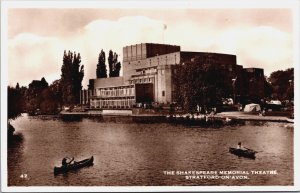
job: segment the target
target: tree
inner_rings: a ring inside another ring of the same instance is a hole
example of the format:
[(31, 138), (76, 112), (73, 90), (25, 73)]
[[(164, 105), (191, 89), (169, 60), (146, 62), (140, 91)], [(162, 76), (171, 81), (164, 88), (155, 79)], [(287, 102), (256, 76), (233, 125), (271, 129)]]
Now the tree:
[(121, 64), (118, 60), (118, 54), (117, 54), (111, 50), (110, 49), (108, 58), (109, 70), (109, 77), (119, 77), (120, 75)]
[(24, 97), (22, 95), (20, 88), (16, 88), (8, 86), (8, 119), (14, 119), (21, 115), (24, 109), (23, 108), (22, 101)]
[(33, 115), (34, 114), (39, 110), (40, 110), (41, 102), (42, 104), (43, 98), (41, 97), (42, 91), (48, 88), (48, 84), (44, 77), (39, 81), (40, 80), (33, 80), (29, 85), (25, 96), (26, 104), (26, 110), (28, 113)]
[(19, 84), (17, 84), (16, 88), (15, 88), (8, 86), (8, 103), (7, 105), (8, 109), (7, 113), (8, 119), (7, 129), (8, 141), (9, 143), (10, 139), (11, 141), (14, 134), (15, 128), (10, 124), (10, 120), (14, 119), (21, 115), (21, 114), (24, 110), (24, 104), (23, 106), (24, 100), (24, 96), (23, 89), (20, 89)]
[(183, 106), (185, 110), (191, 112), (195, 111), (198, 105), (204, 107), (214, 107), (221, 104), (222, 98), (227, 97), (232, 93), (232, 87), (230, 79), (225, 72), (217, 68), (217, 66), (213, 58), (212, 59), (209, 54), (201, 57), (197, 58), (192, 62), (188, 63), (184, 65), (180, 66), (177, 77), (175, 79), (176, 85), (178, 86), (179, 94), (177, 97), (177, 102)]
[(265, 97), (270, 98), (272, 95), (273, 89), (271, 83), (267, 81), (267, 77), (265, 77), (264, 80), (264, 85)]
[[(119, 77), (120, 75), (121, 64), (118, 60), (118, 54), (117, 54), (111, 50), (110, 49), (108, 59), (109, 73), (109, 77)], [(98, 79), (99, 78), (106, 78), (107, 76), (107, 71), (105, 61), (105, 53), (102, 49), (99, 55), (96, 73)]]
[(80, 101), (80, 91), (82, 88), (82, 82), (84, 74), (84, 66), (80, 64), (81, 62), (81, 58), (80, 53), (76, 54), (75, 51), (73, 55), (73, 53), (69, 51), (68, 54), (64, 50), (63, 64), (61, 68), (61, 83), (60, 81), (62, 92), (62, 100), (63, 104), (69, 105), (78, 104)]
[[(40, 82), (35, 80), (29, 85), (29, 89), (26, 90), (26, 93), (23, 101), (26, 101), (26, 108), (25, 108), (28, 113), (32, 115), (36, 114), (37, 112), (43, 114), (54, 114), (58, 113), (59, 109), (60, 106), (61, 108), (62, 102), (62, 95), (61, 80), (57, 80), (53, 82), (49, 87), (48, 84), (44, 78), (42, 78)], [(20, 89), (23, 90), (23, 87)]]
[(40, 106), (40, 110), (42, 114), (56, 114), (58, 111), (59, 102), (57, 100), (56, 102), (55, 93), (50, 86), (46, 89), (42, 91), (41, 96), (43, 99)]
[(113, 77), (114, 71), (114, 55), (111, 49), (109, 52), (108, 60), (109, 68), (109, 77)]
[(99, 55), (96, 73), (97, 78), (107, 78), (107, 71), (105, 61), (105, 53), (102, 49)]
[(118, 54), (114, 53), (114, 55), (113, 59), (114, 57), (113, 62), (114, 66), (113, 69), (114, 69), (113, 73), (113, 77), (119, 77), (120, 75), (121, 64), (118, 60)]
[(53, 100), (56, 102), (58, 107), (61, 107), (63, 103), (62, 98), (61, 80), (62, 79), (57, 79), (59, 80), (55, 80), (49, 87), (49, 88), (53, 94), (52, 99)]
[(268, 79), (272, 87), (273, 92), (272, 97), (272, 98), (280, 100), (292, 100), (294, 97), (294, 68), (290, 68), (284, 71), (280, 70), (271, 73), (270, 77)]

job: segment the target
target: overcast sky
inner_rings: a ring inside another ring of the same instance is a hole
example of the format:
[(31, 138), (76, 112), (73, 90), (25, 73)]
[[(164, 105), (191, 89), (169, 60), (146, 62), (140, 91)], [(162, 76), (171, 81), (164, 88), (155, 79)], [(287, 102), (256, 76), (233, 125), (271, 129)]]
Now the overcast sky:
[[(122, 47), (133, 44), (144, 43), (162, 43), (180, 45), (182, 51), (214, 52), (232, 54), (237, 55), (237, 63), (246, 67), (257, 67), (266, 69), (264, 74), (268, 75), (273, 71), (293, 67), (293, 44), (292, 33), (293, 29), (292, 12), (288, 9), (176, 9), (170, 10), (162, 9), (61, 9), (9, 9), (8, 16), (8, 50), (9, 84), (14, 85), (18, 82), (25, 87), (34, 79), (40, 80), (44, 76), (49, 83), (60, 78), (63, 55), (63, 50), (71, 50), (81, 54), (85, 72), (83, 86), (87, 88), (88, 80), (96, 77), (96, 66), (99, 52), (102, 48), (108, 57), (109, 48), (121, 55), (119, 59), (122, 60)], [(164, 23), (167, 27), (164, 31)]]

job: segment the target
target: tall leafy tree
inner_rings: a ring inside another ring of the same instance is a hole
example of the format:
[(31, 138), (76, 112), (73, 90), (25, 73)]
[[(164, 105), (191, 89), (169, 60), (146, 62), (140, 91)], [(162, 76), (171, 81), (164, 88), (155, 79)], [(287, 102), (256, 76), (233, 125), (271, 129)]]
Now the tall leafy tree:
[(289, 69), (282, 71), (284, 70), (279, 70), (271, 73), (270, 77), (268, 79), (269, 82), (271, 83), (273, 92), (272, 97), (272, 98), (282, 100), (290, 100), (294, 98), (294, 68), (289, 68)]
[(107, 78), (107, 71), (105, 61), (105, 53), (102, 49), (99, 55), (96, 73), (97, 78)]
[(15, 88), (13, 87), (8, 86), (8, 91), (7, 95), (8, 99), (7, 108), (8, 106), (7, 113), (8, 119), (7, 130), (8, 142), (11, 140), (14, 134), (15, 128), (10, 124), (10, 120), (14, 119), (21, 115), (21, 114), (24, 110), (24, 101), (26, 88), (25, 87), (19, 88), (19, 82)]
[(52, 99), (56, 102), (59, 107), (63, 106), (62, 105), (62, 92), (63, 94), (61, 87), (61, 79), (57, 79), (59, 80), (55, 80), (49, 87), (49, 88), (53, 94), (53, 95)]
[(109, 70), (109, 77), (113, 77), (114, 71), (114, 55), (112, 49), (111, 51), (110, 49), (108, 58)]
[(217, 105), (221, 104), (221, 99), (230, 95), (231, 91), (231, 83), (230, 79), (225, 72), (217, 68), (218, 65), (214, 65), (215, 63), (214, 59), (208, 55), (201, 58), (196, 58), (195, 61), (183, 65), (178, 69), (179, 71), (175, 80), (179, 92), (177, 97), (178, 103), (182, 105), (186, 111), (192, 112), (196, 110), (197, 105), (204, 107), (213, 107)]
[(62, 93), (62, 102), (67, 105), (78, 104), (80, 101), (80, 91), (82, 88), (82, 82), (84, 74), (84, 66), (80, 64), (81, 62), (81, 58), (80, 53), (76, 54), (74, 51), (74, 55), (70, 50), (67, 54), (66, 50), (64, 53), (63, 62), (61, 69), (62, 74), (61, 75), (61, 88), (63, 92)]
[(264, 80), (264, 91), (265, 97), (270, 98), (272, 95), (273, 89), (271, 83), (267, 81), (267, 77), (265, 75)]
[(120, 75), (121, 64), (118, 60), (118, 54), (117, 54), (111, 50), (110, 49), (108, 58), (109, 68), (109, 77), (119, 77)]
[(40, 107), (41, 103), (43, 100), (43, 98), (41, 96), (42, 91), (48, 88), (48, 84), (44, 77), (39, 81), (40, 80), (33, 80), (29, 85), (26, 94), (26, 111), (30, 114), (35, 114)]
[(7, 110), (8, 115), (8, 119), (13, 119), (17, 118), (21, 114), (24, 109), (23, 108), (23, 101), (24, 97), (22, 93), (22, 90), (18, 87), (18, 83), (16, 87), (16, 88), (8, 86), (8, 112)]
[(62, 99), (61, 101), (62, 93), (60, 84), (60, 80), (56, 80), (46, 89), (43, 90), (41, 94), (42, 101), (40, 107), (41, 113), (44, 114), (54, 114), (58, 113), (60, 108), (62, 104)]
[(119, 77), (120, 75), (121, 64), (118, 60), (118, 54), (114, 53), (113, 60), (113, 67), (114, 65), (113, 70), (114, 68), (113, 72), (113, 76), (115, 77)]

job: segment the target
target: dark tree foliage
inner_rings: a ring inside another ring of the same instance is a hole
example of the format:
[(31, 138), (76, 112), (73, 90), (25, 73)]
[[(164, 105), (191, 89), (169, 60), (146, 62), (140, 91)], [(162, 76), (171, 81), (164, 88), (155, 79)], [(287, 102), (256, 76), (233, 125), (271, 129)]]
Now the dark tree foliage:
[(44, 78), (40, 81), (33, 81), (29, 86), (24, 97), (24, 101), (26, 102), (26, 106), (25, 110), (31, 115), (40, 114), (55, 114), (59, 112), (59, 108), (61, 107), (62, 103), (62, 91), (61, 87), (60, 80), (58, 80), (54, 81), (49, 87), (45, 79)]
[(267, 86), (266, 82), (265, 77), (261, 76), (263, 77), (254, 77), (249, 79), (248, 82), (247, 88), (248, 96), (251, 101), (255, 103), (259, 103), (260, 100), (266, 97), (266, 86)]
[(175, 79), (176, 85), (178, 86), (179, 94), (177, 98), (178, 103), (181, 104), (186, 111), (192, 112), (196, 111), (197, 105), (204, 107), (214, 107), (221, 104), (222, 98), (227, 97), (232, 93), (232, 86), (229, 78), (224, 71), (217, 68), (218, 65), (214, 65), (215, 61), (207, 55), (202, 58), (198, 58), (191, 62), (181, 66), (178, 69), (177, 77)]
[(17, 84), (16, 88), (8, 86), (8, 119), (14, 119), (21, 115), (21, 114), (24, 110), (24, 106), (23, 102), (24, 94)]
[(273, 91), (272, 97), (273, 99), (284, 100), (290, 100), (294, 99), (294, 68), (290, 68), (284, 71), (280, 70), (271, 73), (270, 77), (268, 79), (269, 82), (271, 83)]
[(26, 101), (26, 110), (30, 115), (37, 113), (39, 110), (40, 112), (41, 101), (42, 103), (43, 99), (41, 96), (42, 91), (48, 88), (48, 84), (44, 77), (39, 81), (40, 80), (34, 80), (30, 83), (26, 92), (26, 97), (25, 95)]
[(57, 104), (57, 105), (61, 107), (63, 103), (61, 102), (63, 102), (62, 99), (62, 92), (63, 92), (61, 88), (61, 80), (59, 79), (60, 80), (55, 80), (49, 87), (49, 88), (53, 94), (52, 100), (53, 99)]
[(111, 50), (110, 49), (108, 58), (109, 68), (109, 77), (119, 77), (120, 75), (121, 64), (118, 60), (118, 54), (117, 54)]
[(40, 107), (41, 113), (44, 114), (54, 114), (58, 113), (60, 109), (62, 104), (62, 99), (61, 101), (62, 95), (62, 93), (60, 85), (60, 80), (55, 80), (46, 90), (45, 88), (41, 94), (42, 100)]
[(264, 80), (264, 85), (265, 97), (267, 98), (271, 98), (272, 97), (273, 89), (271, 83), (267, 81), (267, 77), (265, 77)]
[(120, 75), (121, 64), (118, 60), (118, 54), (114, 53), (113, 66), (113, 75), (112, 73), (113, 77), (119, 77)]
[(80, 64), (81, 62), (81, 58), (80, 53), (76, 54), (75, 51), (73, 55), (73, 53), (69, 51), (68, 54), (65, 50), (63, 60), (63, 64), (61, 70), (62, 74), (61, 75), (61, 83), (60, 81), (62, 92), (62, 100), (63, 104), (67, 105), (78, 104), (80, 101), (80, 91), (82, 88), (82, 82), (84, 74), (84, 66)]
[(112, 49), (111, 51), (110, 49), (108, 58), (109, 70), (109, 77), (113, 77), (114, 67), (114, 55)]
[(105, 61), (105, 53), (102, 49), (99, 55), (96, 73), (97, 78), (107, 78), (107, 71)]
[(53, 114), (57, 112), (58, 104), (54, 99), (54, 94), (50, 88), (46, 89), (41, 93), (41, 96), (43, 99), (40, 106), (41, 112), (43, 114)]
[(8, 121), (7, 128), (8, 142), (12, 140), (14, 134), (15, 128), (10, 124), (10, 120), (14, 119), (21, 115), (22, 112), (24, 112), (25, 104), (25, 96), (26, 88), (24, 87), (20, 88), (19, 83), (17, 83), (16, 88), (8, 86), (8, 94), (7, 92), (8, 102), (7, 106), (8, 108)]

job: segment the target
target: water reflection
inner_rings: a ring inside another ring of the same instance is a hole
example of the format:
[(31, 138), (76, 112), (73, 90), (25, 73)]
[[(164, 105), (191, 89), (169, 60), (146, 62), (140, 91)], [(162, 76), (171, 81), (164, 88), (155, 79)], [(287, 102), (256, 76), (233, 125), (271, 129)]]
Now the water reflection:
[(20, 176), (23, 174), (26, 174), (26, 167), (25, 169), (22, 165), (25, 161), (23, 156), (24, 154), (24, 138), (22, 134), (20, 133), (16, 133), (14, 138), (9, 141), (8, 144), (8, 149), (7, 153), (8, 157), (7, 161), (8, 171), (8, 176), (14, 176), (14, 178), (8, 178), (8, 185), (14, 184), (15, 183), (19, 183), (23, 184), (24, 178), (23, 180)]

